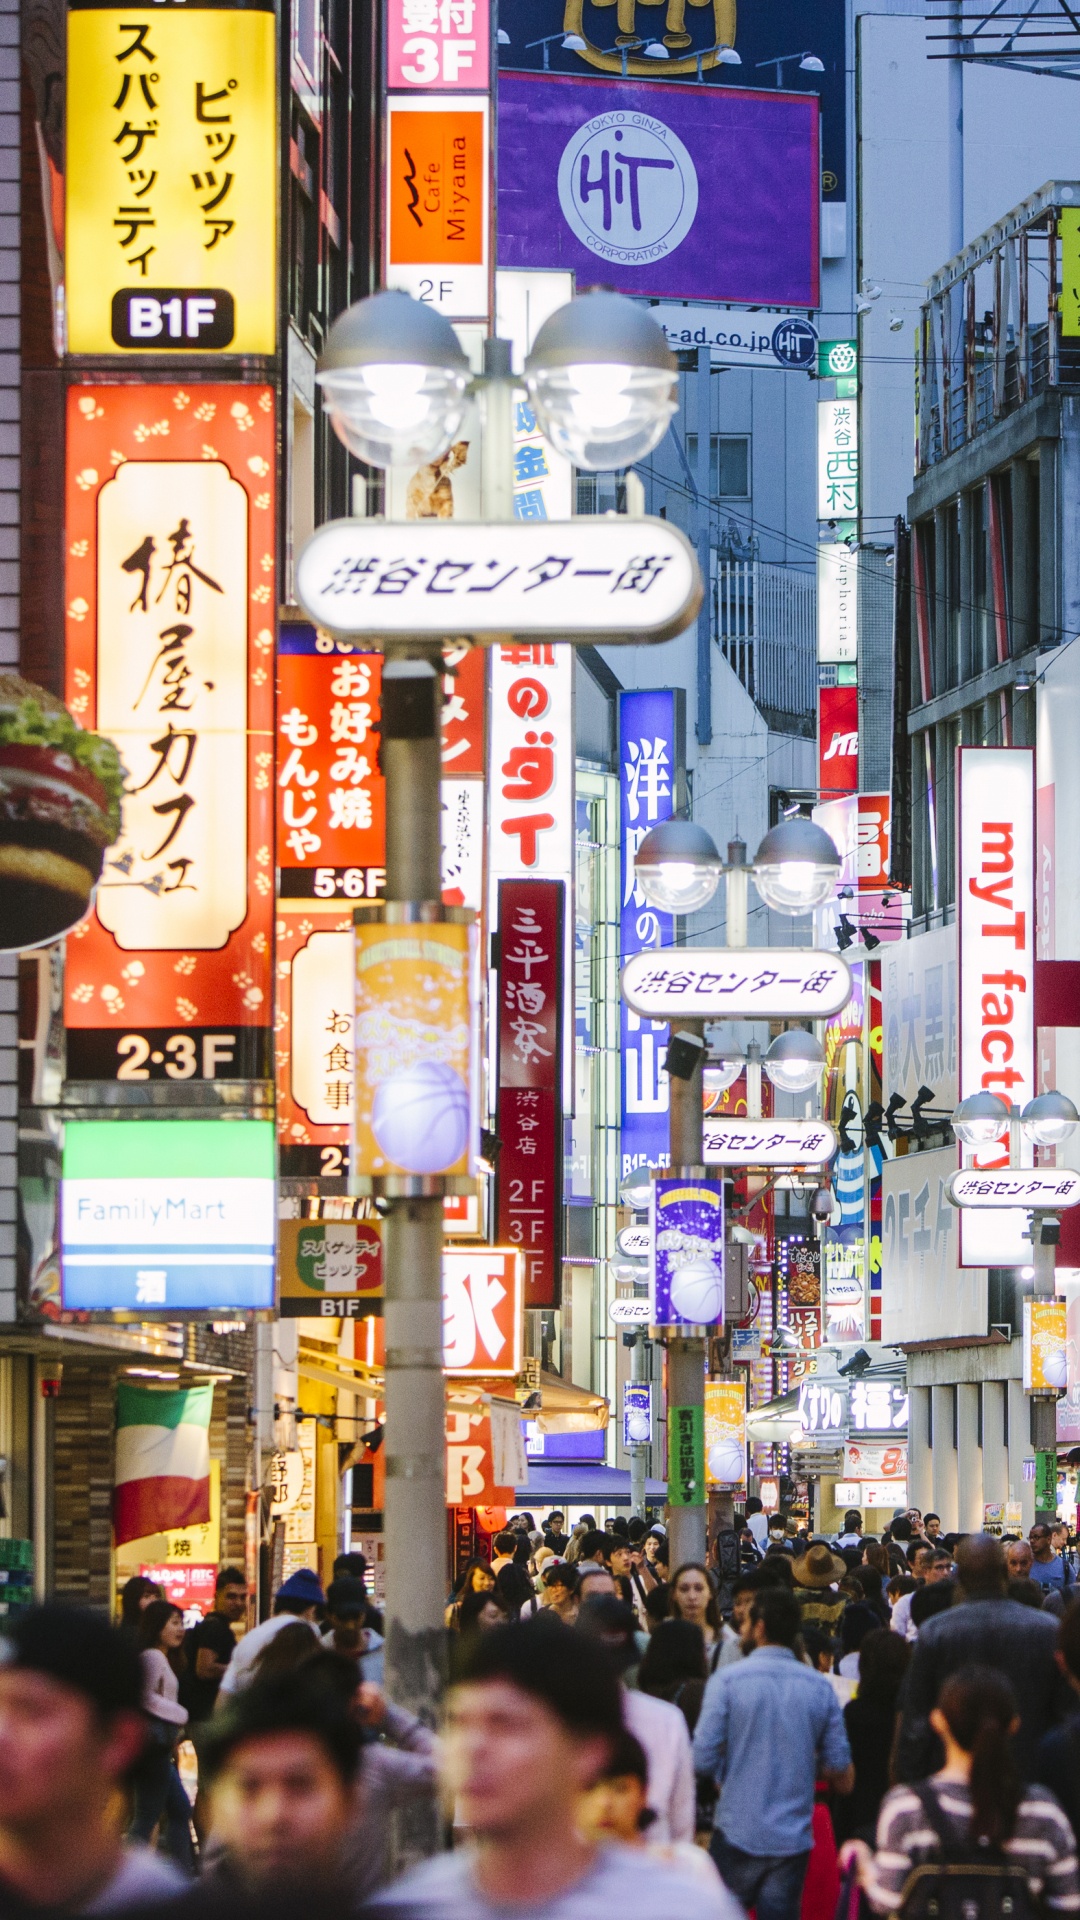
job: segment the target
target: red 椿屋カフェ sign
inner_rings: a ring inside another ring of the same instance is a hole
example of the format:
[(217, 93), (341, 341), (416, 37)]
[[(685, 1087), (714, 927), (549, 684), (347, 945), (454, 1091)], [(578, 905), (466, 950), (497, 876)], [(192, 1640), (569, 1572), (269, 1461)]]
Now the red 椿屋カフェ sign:
[(564, 890), (561, 881), (503, 880), (498, 887), (497, 1133), (501, 1143), (497, 1160), (496, 1239), (521, 1250), (524, 1260), (524, 1306), (557, 1306), (560, 1298), (563, 1153), (561, 1032)]
[(66, 435), (65, 700), (80, 722), (115, 739), (127, 771), (121, 835), (108, 854), (91, 913), (67, 939), (65, 1002), (68, 1075), (79, 1079), (196, 1080), (262, 1078), (269, 1073), (274, 846), (275, 413), (272, 387), (240, 384), (177, 384), (89, 385), (69, 389)]

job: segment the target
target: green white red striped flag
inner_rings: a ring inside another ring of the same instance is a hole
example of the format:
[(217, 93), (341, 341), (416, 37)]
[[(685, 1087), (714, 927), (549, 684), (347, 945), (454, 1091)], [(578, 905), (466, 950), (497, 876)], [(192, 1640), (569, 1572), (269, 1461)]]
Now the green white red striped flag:
[(208, 1522), (210, 1515), (210, 1474), (209, 1429), (213, 1397), (212, 1384), (169, 1392), (120, 1383), (117, 1389), (116, 1467), (113, 1506), (114, 1541), (117, 1546), (164, 1530)]

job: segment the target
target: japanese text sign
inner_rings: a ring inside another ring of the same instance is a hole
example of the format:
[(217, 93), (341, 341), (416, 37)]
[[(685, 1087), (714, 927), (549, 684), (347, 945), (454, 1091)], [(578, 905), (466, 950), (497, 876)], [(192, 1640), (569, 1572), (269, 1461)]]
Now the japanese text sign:
[(824, 1246), (825, 1284), (826, 1341), (836, 1343), (849, 1343), (866, 1339), (866, 1314), (865, 1237), (860, 1236), (847, 1241), (830, 1240)]
[(825, 1017), (842, 1009), (851, 996), (851, 972), (841, 955), (809, 949), (689, 949), (631, 956), (622, 969), (621, 991), (628, 1004), (639, 1014), (655, 1019), (688, 1016), (739, 1018), (772, 1018)]
[(909, 1395), (906, 1386), (898, 1382), (865, 1377), (851, 1382), (849, 1393), (849, 1411), (851, 1428), (854, 1433), (887, 1433), (907, 1430), (909, 1415)]
[(724, 1256), (724, 1208), (722, 1183), (662, 1177), (652, 1179), (649, 1216), (654, 1236), (649, 1265), (651, 1324), (661, 1327), (714, 1326), (723, 1323), (725, 1294)]
[(492, 1411), (483, 1402), (473, 1410), (448, 1410), (446, 1414), (446, 1504), (451, 1507), (507, 1506), (514, 1504), (514, 1483), (503, 1485), (496, 1483)]
[(706, 1164), (734, 1166), (822, 1166), (828, 1164), (838, 1150), (838, 1139), (833, 1129), (824, 1122), (791, 1120), (752, 1120), (740, 1118), (717, 1121), (706, 1117), (703, 1128), (703, 1157)]
[[(620, 859), (621, 865), (620, 948), (624, 962), (636, 953), (674, 945), (674, 916), (651, 906), (640, 889), (634, 869), (634, 858), (648, 830), (671, 816), (680, 798), (684, 754), (685, 696), (681, 690), (651, 689), (619, 692)], [(620, 1002), (621, 1118), (621, 1167), (624, 1177), (640, 1165), (658, 1166), (667, 1163), (669, 1084), (661, 1063), (666, 1050), (667, 1022), (644, 1019), (622, 996)]]
[(74, 3), (67, 10), (65, 282), (69, 350), (80, 353), (221, 351), (266, 355), (275, 352), (277, 295), (276, 196), (267, 186), (277, 169), (275, 12), (271, 3), (174, 9), (103, 7)]
[(974, 1168), (964, 1169), (953, 1175), (946, 1185), (947, 1197), (956, 1206), (966, 1208), (1035, 1208), (1055, 1210), (1080, 1205), (1080, 1175), (1068, 1169), (1006, 1168), (984, 1171)]
[(81, 387), (69, 390), (67, 428), (66, 699), (77, 719), (116, 740), (128, 773), (121, 838), (108, 853), (93, 912), (67, 940), (66, 1013), (69, 1070), (74, 1078), (171, 1079), (264, 1077), (268, 1070), (273, 876), (274, 422), (272, 389), (238, 385)]
[(672, 1506), (705, 1505), (706, 1499), (704, 1448), (704, 1414), (702, 1406), (677, 1406), (668, 1408), (668, 1503)]
[(746, 1432), (745, 1425), (746, 1399), (744, 1381), (711, 1381), (706, 1381), (704, 1414), (706, 1482), (710, 1488), (740, 1486), (746, 1482)]
[(652, 1388), (649, 1382), (628, 1381), (623, 1384), (622, 1396), (623, 1412), (623, 1445), (627, 1449), (652, 1442)]
[(831, 686), (818, 689), (819, 789), (823, 796), (856, 792), (858, 785), (859, 753), (859, 723), (858, 690), (857, 686)]
[(628, 294), (805, 308), (819, 305), (819, 104), (814, 96), (648, 81), (538, 76), (503, 71), (499, 87), (499, 266), (510, 268), (560, 268), (575, 271), (580, 286), (603, 281)]
[(355, 1097), (352, 1165), (355, 1174), (385, 1177), (403, 1174), (472, 1174), (477, 1146), (475, 927), (453, 923), (401, 922), (360, 923), (355, 929)]
[(557, 1305), (560, 1297), (563, 1152), (562, 1101), (563, 974), (565, 891), (560, 880), (501, 880), (498, 891), (497, 1130), (501, 1143), (497, 1164), (496, 1215), (498, 1238), (520, 1249), (524, 1257), (525, 1301), (528, 1307)]
[(846, 1476), (856, 1481), (877, 1480), (906, 1480), (908, 1463), (906, 1444), (885, 1445), (849, 1442), (845, 1449), (844, 1471)]
[(1056, 1394), (1064, 1391), (1068, 1384), (1067, 1355), (1067, 1304), (1064, 1298), (1029, 1298), (1023, 1300), (1023, 1385), (1026, 1392)]
[(444, 1367), (449, 1373), (487, 1378), (513, 1377), (520, 1371), (523, 1323), (522, 1253), (516, 1247), (479, 1247), (467, 1250), (444, 1250), (442, 1261), (443, 1289)]
[(855, 518), (859, 510), (858, 404), (855, 398), (826, 400), (818, 402), (818, 498), (817, 511), (819, 520), (843, 520)]
[(386, 15), (387, 55), (387, 81), (390, 89), (439, 91), (481, 87), (488, 85), (490, 54), (490, 0), (387, 0)]
[(380, 1309), (383, 1289), (381, 1232), (378, 1225), (370, 1222), (282, 1220), (279, 1231), (279, 1313), (284, 1317), (318, 1317), (355, 1318)]
[(453, 99), (420, 93), (412, 95), (390, 95), (386, 102), (386, 285), (409, 293), (455, 320), (487, 320), (491, 298), (489, 100), (485, 94), (457, 94)]
[(497, 635), (624, 644), (667, 640), (693, 623), (702, 597), (695, 557), (685, 538), (670, 522), (614, 516), (600, 524), (587, 518), (566, 522), (517, 519), (512, 525), (448, 520), (405, 521), (351, 520), (330, 522), (316, 530), (299, 553), (296, 575), (298, 601), (313, 620), (335, 634), (368, 636), (374, 646), (382, 636), (463, 634), (488, 642)]
[(848, 1391), (845, 1383), (821, 1382), (816, 1376), (811, 1376), (800, 1383), (798, 1390), (798, 1409), (799, 1423), (805, 1435), (815, 1437), (826, 1435), (846, 1437), (848, 1414)]
[(326, 895), (328, 870), (346, 898), (375, 898), (382, 893), (385, 877), (385, 787), (377, 765), (381, 655), (328, 656), (315, 650), (314, 636), (307, 627), (284, 628), (278, 658), (278, 750), (275, 782), (278, 811), (278, 857), (283, 897)]

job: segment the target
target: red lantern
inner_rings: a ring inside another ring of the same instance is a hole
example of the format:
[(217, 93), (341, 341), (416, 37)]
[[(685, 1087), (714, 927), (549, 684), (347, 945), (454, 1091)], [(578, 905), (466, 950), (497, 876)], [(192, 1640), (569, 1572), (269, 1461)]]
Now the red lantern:
[(490, 1536), (502, 1531), (507, 1526), (507, 1509), (503, 1507), (478, 1507), (474, 1509), (477, 1525), (482, 1532)]

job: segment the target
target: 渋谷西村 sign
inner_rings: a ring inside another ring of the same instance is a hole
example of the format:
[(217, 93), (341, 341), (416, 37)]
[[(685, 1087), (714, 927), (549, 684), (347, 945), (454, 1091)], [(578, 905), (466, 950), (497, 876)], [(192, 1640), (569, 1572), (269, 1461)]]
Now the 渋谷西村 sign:
[(297, 597), (310, 618), (334, 633), (369, 636), (376, 645), (382, 636), (462, 634), (489, 641), (498, 636), (633, 643), (668, 640), (691, 625), (703, 594), (694, 553), (684, 536), (668, 522), (622, 518), (497, 524), (433, 520), (399, 523), (342, 519), (320, 527), (305, 543), (296, 566)]
[(825, 1166), (838, 1150), (837, 1136), (829, 1125), (819, 1121), (727, 1119), (716, 1121), (706, 1118), (703, 1128), (703, 1157), (706, 1164), (738, 1166)]
[(851, 996), (851, 973), (841, 955), (812, 949), (699, 949), (634, 954), (622, 969), (621, 988), (624, 999), (639, 1015), (667, 1019), (680, 1015), (710, 1018), (773, 1018), (824, 1017), (842, 1010)]
[(977, 1168), (966, 1168), (952, 1175), (946, 1185), (947, 1198), (956, 1206), (964, 1208), (1019, 1208), (1055, 1210), (1080, 1205), (1080, 1174), (1068, 1169), (1007, 1167), (983, 1172)]

